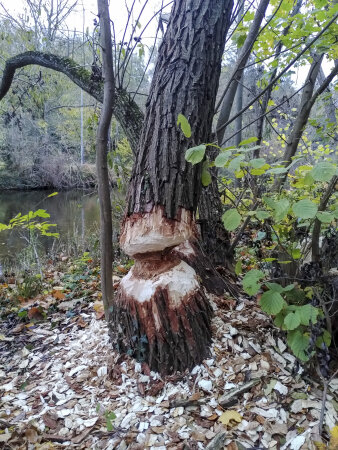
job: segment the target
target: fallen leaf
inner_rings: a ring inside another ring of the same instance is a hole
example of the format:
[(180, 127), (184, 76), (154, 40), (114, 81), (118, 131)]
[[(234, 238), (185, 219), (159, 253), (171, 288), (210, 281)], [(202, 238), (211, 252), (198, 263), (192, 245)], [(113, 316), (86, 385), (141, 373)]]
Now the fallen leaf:
[(229, 425), (231, 421), (234, 421), (240, 423), (242, 419), (242, 417), (237, 411), (233, 410), (230, 410), (223, 412), (221, 416), (219, 417), (218, 421), (225, 425)]
[(41, 307), (32, 307), (28, 312), (28, 318), (30, 319), (39, 320), (43, 320), (44, 318), (43, 314), (42, 313)]
[(329, 449), (332, 450), (336, 450), (338, 447), (338, 424), (337, 426), (333, 427), (330, 432), (331, 436), (329, 444)]
[(65, 294), (60, 290), (56, 290), (54, 289), (52, 293), (52, 295), (55, 299), (60, 300), (64, 300), (65, 298)]
[(125, 274), (128, 273), (128, 269), (127, 269), (124, 267), (120, 265), (116, 267), (116, 270), (121, 273)]
[(38, 439), (38, 434), (35, 428), (27, 428), (25, 432), (25, 437), (27, 438), (28, 442), (32, 443), (36, 443)]
[(42, 417), (43, 421), (48, 428), (52, 429), (56, 429), (58, 424), (57, 419), (58, 421), (58, 417), (56, 415), (49, 412), (46, 412)]

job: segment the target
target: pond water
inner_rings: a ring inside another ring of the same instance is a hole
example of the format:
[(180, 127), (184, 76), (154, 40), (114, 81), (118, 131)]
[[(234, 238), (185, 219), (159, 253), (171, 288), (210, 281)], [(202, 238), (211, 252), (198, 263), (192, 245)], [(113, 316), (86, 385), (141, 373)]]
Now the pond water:
[[(20, 212), (23, 214), (40, 209), (45, 209), (50, 215), (50, 219), (41, 219), (57, 225), (50, 231), (57, 231), (60, 235), (57, 244), (63, 241), (69, 240), (70, 236), (76, 237), (77, 241), (86, 240), (89, 236), (98, 235), (97, 231), (99, 226), (99, 206), (97, 194), (94, 192), (90, 193), (78, 190), (60, 192), (55, 196), (47, 198), (53, 191), (10, 191), (0, 192), (0, 223), (8, 224), (11, 219)], [(22, 232), (12, 230), (0, 232), (0, 265), (6, 265), (16, 259), (20, 258), (20, 252), (27, 247), (27, 243)], [(47, 253), (53, 247), (54, 238), (41, 237), (39, 240), (40, 251)], [(114, 220), (116, 227), (118, 219)]]

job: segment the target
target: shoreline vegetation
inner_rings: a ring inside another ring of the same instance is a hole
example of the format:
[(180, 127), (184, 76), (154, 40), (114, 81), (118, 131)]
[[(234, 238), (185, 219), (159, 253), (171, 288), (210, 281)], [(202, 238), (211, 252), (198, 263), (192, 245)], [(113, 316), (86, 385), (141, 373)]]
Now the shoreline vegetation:
[[(26, 171), (13, 171), (4, 167), (0, 167), (0, 191), (16, 190), (17, 191), (59, 189), (57, 190), (84, 189), (95, 188), (97, 185), (97, 176), (94, 164), (85, 164), (81, 166), (73, 164), (67, 167), (63, 166), (55, 167), (52, 172), (38, 173), (32, 168)], [(112, 176), (111, 178), (111, 185), (115, 184)]]

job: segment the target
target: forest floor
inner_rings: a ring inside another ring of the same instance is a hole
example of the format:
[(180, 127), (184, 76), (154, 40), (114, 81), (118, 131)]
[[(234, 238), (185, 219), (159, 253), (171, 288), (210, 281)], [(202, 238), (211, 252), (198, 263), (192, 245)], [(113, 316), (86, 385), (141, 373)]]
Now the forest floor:
[[(215, 313), (212, 324), (214, 337), (210, 357), (190, 372), (164, 377), (150, 371), (149, 367), (112, 351), (109, 342), (98, 285), (98, 269), (83, 261), (74, 264), (69, 261), (61, 269), (51, 265), (45, 272), (43, 292), (28, 301), (15, 294), (17, 287), (9, 280), (0, 287), (1, 310), (10, 312), (0, 323), (0, 449), (47, 449), (72, 448), (149, 450), (218, 449), (240, 450), (245, 449), (338, 449), (338, 378), (330, 379), (323, 407), (323, 385), (306, 371), (288, 351), (282, 335), (254, 301), (211, 298)], [(122, 273), (128, 269), (118, 266), (115, 275), (115, 288)], [(323, 418), (323, 435), (319, 436), (321, 414)], [(13, 298), (19, 306), (13, 307)]]

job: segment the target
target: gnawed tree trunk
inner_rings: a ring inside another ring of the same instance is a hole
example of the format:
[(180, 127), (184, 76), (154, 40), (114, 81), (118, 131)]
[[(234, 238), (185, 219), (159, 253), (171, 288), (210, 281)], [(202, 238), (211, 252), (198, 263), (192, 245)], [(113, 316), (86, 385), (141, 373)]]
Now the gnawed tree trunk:
[[(135, 259), (135, 265), (121, 282), (109, 321), (109, 329), (113, 344), (119, 351), (128, 353), (148, 363), (151, 369), (166, 373), (191, 368), (207, 356), (211, 337), (210, 326), (212, 310), (205, 295), (196, 272), (186, 261), (196, 257), (188, 242), (199, 239), (194, 217), (201, 189), (201, 165), (194, 166), (186, 162), (184, 156), (187, 148), (209, 141), (215, 100), (221, 66), (221, 60), (232, 7), (232, 0), (177, 0), (174, 4), (165, 36), (160, 49), (147, 105), (143, 129), (129, 188), (126, 216), (122, 225), (121, 244), (125, 252)], [(188, 140), (176, 126), (177, 118), (180, 112), (187, 117), (192, 127), (192, 137)], [(184, 262), (173, 249), (179, 245), (186, 257)]]

